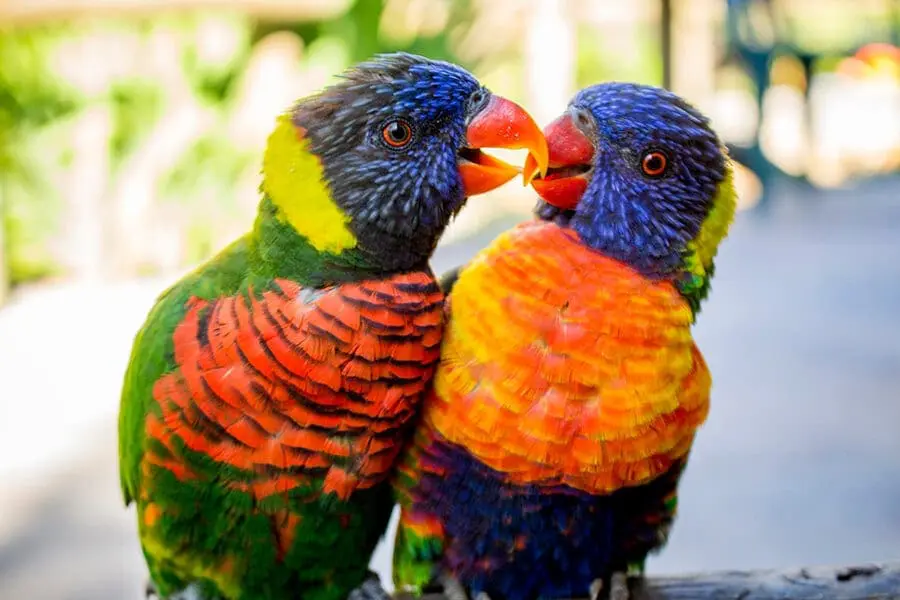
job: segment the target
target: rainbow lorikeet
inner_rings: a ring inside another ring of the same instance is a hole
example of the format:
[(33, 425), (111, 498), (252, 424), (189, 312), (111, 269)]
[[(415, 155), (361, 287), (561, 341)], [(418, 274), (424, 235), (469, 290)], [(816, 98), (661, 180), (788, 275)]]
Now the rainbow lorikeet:
[[(531, 183), (540, 196), (536, 219), (504, 233), (457, 273), (446, 276), (448, 320), (438, 370), (411, 443), (401, 456), (395, 482), (402, 507), (395, 546), (394, 577), (398, 588), (418, 593), (440, 582), (449, 598), (484, 597), (512, 600), (598, 596), (628, 598), (626, 573), (642, 572), (647, 555), (665, 544), (676, 510), (676, 490), (697, 430), (707, 416), (711, 378), (690, 329), (713, 274), (713, 258), (734, 217), (735, 199), (730, 161), (706, 118), (676, 95), (654, 87), (609, 82), (588, 88), (575, 95), (565, 113), (544, 130), (550, 150), (550, 169)], [(538, 166), (529, 158), (524, 176), (533, 177)]]
[(393, 508), (389, 474), (437, 362), (442, 334), (443, 295), (427, 263), (442, 232), (470, 195), (484, 192), (513, 178), (519, 169), (481, 153), (483, 147), (530, 148), (546, 166), (547, 148), (540, 129), (522, 108), (488, 91), (463, 68), (406, 54), (382, 55), (345, 73), (340, 82), (300, 101), (278, 120), (265, 148), (259, 209), (253, 229), (161, 295), (135, 339), (122, 394), (119, 428), (120, 474), (126, 503), (136, 502), (140, 538), (156, 594), (167, 598), (179, 593), (205, 599), (344, 600), (353, 589), (357, 597), (385, 595), (367, 565)]

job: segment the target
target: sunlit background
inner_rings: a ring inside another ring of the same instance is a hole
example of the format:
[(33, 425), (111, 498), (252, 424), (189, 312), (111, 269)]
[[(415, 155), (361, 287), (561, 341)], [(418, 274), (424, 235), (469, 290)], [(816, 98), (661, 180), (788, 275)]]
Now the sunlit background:
[[(668, 86), (707, 112), (739, 162), (740, 214), (719, 258), (711, 298), (700, 317), (696, 335), (714, 374), (713, 407), (683, 482), (680, 515), (668, 548), (648, 565), (654, 573), (900, 559), (900, 8), (899, 0), (459, 0), (0, 0), (0, 598), (32, 599), (138, 600), (145, 576), (132, 510), (121, 506), (114, 435), (120, 385), (132, 338), (159, 290), (248, 228), (255, 212), (261, 148), (277, 113), (351, 64), (375, 53), (400, 49), (461, 63), (495, 91), (523, 104), (544, 124), (560, 112), (575, 89), (604, 80), (623, 79)], [(500, 231), (529, 216), (533, 199), (515, 182), (473, 201), (447, 233), (434, 263), (439, 271), (464, 261)], [(386, 546), (374, 560), (386, 581), (390, 578)]]

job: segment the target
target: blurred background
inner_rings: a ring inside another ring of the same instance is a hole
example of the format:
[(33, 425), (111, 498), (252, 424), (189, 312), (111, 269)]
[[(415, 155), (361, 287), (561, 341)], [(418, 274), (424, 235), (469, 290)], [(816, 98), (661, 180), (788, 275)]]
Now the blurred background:
[[(668, 548), (648, 565), (651, 573), (900, 559), (900, 0), (245, 0), (0, 0), (0, 597), (33, 600), (138, 600), (145, 576), (132, 510), (123, 509), (118, 486), (115, 424), (122, 375), (133, 336), (158, 293), (182, 273), (249, 228), (255, 212), (261, 150), (275, 116), (295, 99), (326, 84), (342, 69), (379, 51), (405, 50), (454, 61), (471, 69), (492, 89), (525, 105), (544, 124), (558, 114), (576, 89), (599, 81), (622, 79), (669, 86), (708, 113), (739, 163), (740, 214), (720, 253), (711, 298), (700, 316), (696, 335), (714, 374), (713, 407), (682, 485), (680, 516)], [(529, 216), (533, 197), (516, 182), (471, 202), (444, 238), (434, 264), (439, 271), (464, 261), (500, 231)], [(388, 580), (388, 543), (374, 559)]]

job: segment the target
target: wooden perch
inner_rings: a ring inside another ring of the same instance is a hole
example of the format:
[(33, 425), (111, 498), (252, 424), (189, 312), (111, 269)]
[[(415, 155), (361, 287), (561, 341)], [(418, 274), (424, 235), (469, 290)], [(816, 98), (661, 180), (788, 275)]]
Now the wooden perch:
[[(727, 571), (668, 577), (652, 577), (632, 587), (631, 600), (900, 600), (900, 562), (845, 567), (814, 567), (791, 570)], [(422, 600), (447, 600), (441, 595), (426, 595)], [(405, 599), (409, 596), (399, 594), (395, 597)]]

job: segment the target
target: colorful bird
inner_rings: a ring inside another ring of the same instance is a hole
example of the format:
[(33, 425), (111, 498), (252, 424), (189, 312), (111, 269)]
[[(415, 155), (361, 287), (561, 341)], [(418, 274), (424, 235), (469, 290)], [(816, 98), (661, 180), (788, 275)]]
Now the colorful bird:
[(439, 582), (450, 599), (487, 596), (495, 600), (597, 596), (602, 589), (614, 599), (628, 598), (626, 574), (642, 573), (646, 556), (664, 545), (676, 511), (676, 490), (697, 430), (707, 416), (711, 379), (690, 332), (694, 317), (708, 291), (716, 251), (734, 216), (735, 198), (730, 161), (706, 118), (676, 95), (654, 87), (609, 82), (576, 94), (565, 113), (546, 128), (551, 168), (540, 178), (539, 165), (529, 158), (524, 173), (540, 196), (536, 219), (504, 233), (457, 274), (446, 275), (448, 320), (437, 373), (412, 442), (402, 455), (395, 479), (402, 517), (395, 545), (394, 578), (398, 588), (418, 593)]
[(385, 530), (394, 502), (388, 477), (437, 362), (442, 334), (442, 295), (428, 262), (442, 231), (470, 195), (485, 192), (513, 178), (520, 170), (480, 152), (485, 147), (528, 148), (546, 166), (547, 146), (540, 129), (522, 108), (488, 91), (463, 68), (406, 54), (382, 55), (345, 73), (342, 81), (302, 100), (278, 119), (265, 149), (259, 210), (253, 230), (162, 294), (135, 339), (122, 394), (119, 427), (120, 473), (126, 503), (136, 502), (140, 537), (155, 592), (165, 598), (180, 592), (205, 599), (280, 600), (344, 600), (353, 589), (354, 597), (384, 597), (377, 577), (367, 571), (371, 553)]

